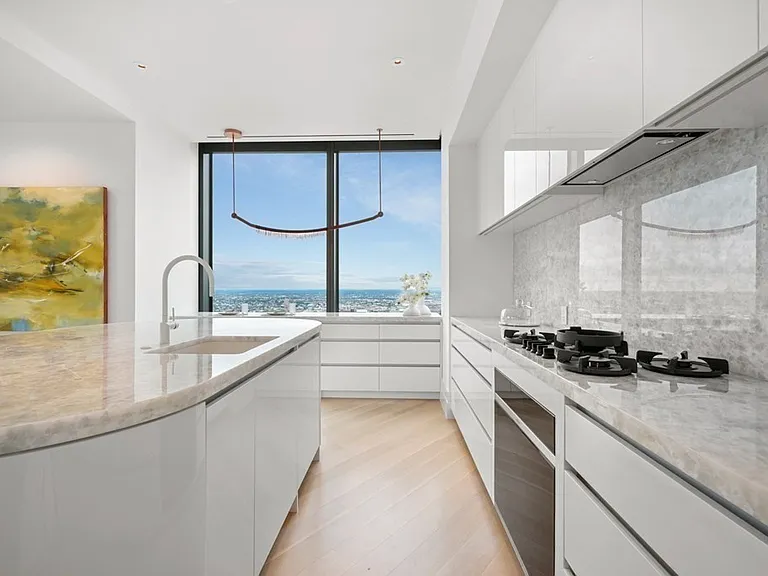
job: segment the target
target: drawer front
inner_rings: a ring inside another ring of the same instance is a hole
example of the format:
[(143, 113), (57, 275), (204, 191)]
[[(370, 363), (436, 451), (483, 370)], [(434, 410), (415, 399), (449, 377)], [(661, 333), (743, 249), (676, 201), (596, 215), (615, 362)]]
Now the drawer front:
[(485, 381), (454, 347), (451, 351), (452, 378), (460, 389), (479, 421), (482, 425), (489, 437), (492, 437), (493, 427), (494, 397), (493, 391), (489, 383)]
[(421, 392), (440, 392), (440, 371), (439, 367), (380, 367), (380, 391)]
[[(492, 352), (492, 359), (494, 366), (517, 387), (556, 417), (562, 417), (563, 395), (555, 389), (532, 375), (521, 366), (500, 353)], [(502, 378), (494, 382), (498, 394), (511, 391), (503, 389), (506, 384)]]
[(473, 365), (476, 369), (489, 383), (493, 383), (493, 366), (491, 350), (482, 345), (454, 326), (451, 326), (451, 333), (452, 345), (462, 353), (469, 363)]
[(440, 364), (440, 342), (380, 342), (381, 349), (380, 352), (381, 364), (400, 365), (434, 365), (436, 366)]
[(379, 340), (379, 325), (367, 324), (351, 325), (353, 324), (323, 324), (321, 330), (321, 338), (325, 340), (348, 340), (352, 341), (361, 340)]
[(493, 476), (492, 463), (492, 446), (481, 425), (470, 408), (454, 381), (452, 393), (452, 408), (455, 419), (489, 495), (493, 498), (492, 480)]
[(566, 410), (566, 459), (611, 508), (680, 576), (720, 576), (724, 574), (738, 574), (742, 576), (764, 576), (768, 562), (768, 540), (710, 499), (609, 431), (569, 406)]
[(441, 335), (441, 327), (439, 324), (421, 325), (404, 325), (398, 324), (386, 325), (381, 325), (380, 332), (381, 340), (439, 340)]
[(357, 364), (376, 365), (379, 363), (379, 342), (341, 342), (323, 341), (321, 344), (321, 363), (324, 365), (334, 364), (353, 365)]
[(564, 520), (564, 544), (565, 558), (576, 574), (594, 576), (636, 576), (663, 575), (668, 574), (653, 558), (589, 491), (570, 472), (566, 472), (564, 488), (565, 493)]
[(323, 366), (321, 369), (321, 389), (324, 391), (379, 391), (379, 368), (375, 367), (359, 366)]

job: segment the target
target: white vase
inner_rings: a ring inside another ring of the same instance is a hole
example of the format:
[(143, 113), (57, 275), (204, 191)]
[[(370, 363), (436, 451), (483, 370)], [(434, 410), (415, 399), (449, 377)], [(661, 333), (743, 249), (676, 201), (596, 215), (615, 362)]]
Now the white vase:
[(425, 298), (422, 298), (417, 302), (416, 307), (420, 315), (425, 316), (431, 316), (431, 311), (428, 307), (425, 302)]
[(414, 316), (420, 316), (420, 313), (415, 303), (411, 303), (405, 310), (402, 315), (407, 317)]

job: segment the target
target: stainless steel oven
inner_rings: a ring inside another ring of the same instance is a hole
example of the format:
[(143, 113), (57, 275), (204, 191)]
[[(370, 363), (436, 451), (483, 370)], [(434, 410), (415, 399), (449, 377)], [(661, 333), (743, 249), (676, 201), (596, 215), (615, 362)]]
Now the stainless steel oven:
[(496, 507), (528, 576), (554, 576), (554, 555), (555, 525), (555, 417), (502, 373), (495, 370), (495, 453), (494, 486)]

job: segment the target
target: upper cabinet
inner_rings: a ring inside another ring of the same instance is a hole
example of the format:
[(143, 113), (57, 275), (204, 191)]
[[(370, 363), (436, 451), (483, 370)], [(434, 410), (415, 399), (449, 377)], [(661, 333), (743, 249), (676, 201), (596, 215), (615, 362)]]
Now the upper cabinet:
[(643, 76), (644, 124), (652, 121), (758, 51), (758, 1), (765, 7), (767, 0), (643, 0)]
[(762, 49), (768, 46), (768, 0), (760, 0), (759, 5), (759, 47)]
[(642, 124), (642, 0), (559, 0), (536, 41), (536, 131), (541, 139), (569, 137), (615, 136), (617, 141), (628, 135)]

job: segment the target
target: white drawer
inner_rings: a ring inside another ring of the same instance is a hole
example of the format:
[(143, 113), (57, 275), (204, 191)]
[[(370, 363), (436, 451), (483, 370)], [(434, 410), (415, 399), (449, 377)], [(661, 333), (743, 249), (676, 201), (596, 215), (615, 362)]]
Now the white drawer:
[(587, 489), (570, 472), (566, 472), (564, 488), (564, 550), (566, 560), (576, 574), (592, 576), (633, 576), (666, 575), (667, 573), (655, 560)]
[(440, 367), (380, 367), (380, 391), (421, 392), (440, 392)]
[(321, 389), (324, 391), (379, 391), (379, 367), (357, 366), (321, 366)]
[[(492, 355), (494, 367), (522, 391), (558, 418), (562, 416), (563, 396), (559, 391), (540, 380), (528, 372), (524, 368), (508, 358), (494, 351)], [(500, 394), (511, 391), (503, 388), (508, 385), (502, 378), (494, 382), (495, 391)], [(521, 362), (527, 362), (527, 359), (521, 359)]]
[(343, 342), (323, 341), (321, 344), (321, 362), (323, 365), (332, 364), (338, 364), (353, 365), (358, 364), (377, 365), (379, 362), (379, 342)]
[(741, 576), (765, 576), (768, 563), (768, 540), (709, 498), (602, 426), (569, 406), (566, 410), (566, 459), (600, 496), (679, 576), (721, 576), (725, 574), (737, 574)]
[(451, 342), (462, 354), (489, 383), (493, 383), (494, 379), (493, 367), (491, 350), (487, 348), (454, 326), (451, 326)]
[(451, 348), (451, 376), (464, 395), (473, 411), (490, 438), (493, 435), (494, 394), (490, 384), (481, 377), (456, 349)]
[(359, 340), (379, 340), (379, 325), (371, 324), (323, 324), (321, 330), (321, 338), (325, 340), (348, 340), (352, 341)]
[(380, 326), (380, 336), (381, 340), (439, 340), (441, 335), (441, 326), (438, 324), (422, 325), (384, 324)]
[(381, 364), (400, 365), (440, 365), (440, 360), (441, 347), (440, 342), (396, 342), (392, 341), (386, 342), (380, 342), (380, 356)]
[(492, 480), (493, 476), (492, 463), (492, 444), (484, 432), (482, 427), (467, 403), (454, 381), (452, 389), (452, 408), (457, 424), (490, 497), (493, 498), (493, 491)]

